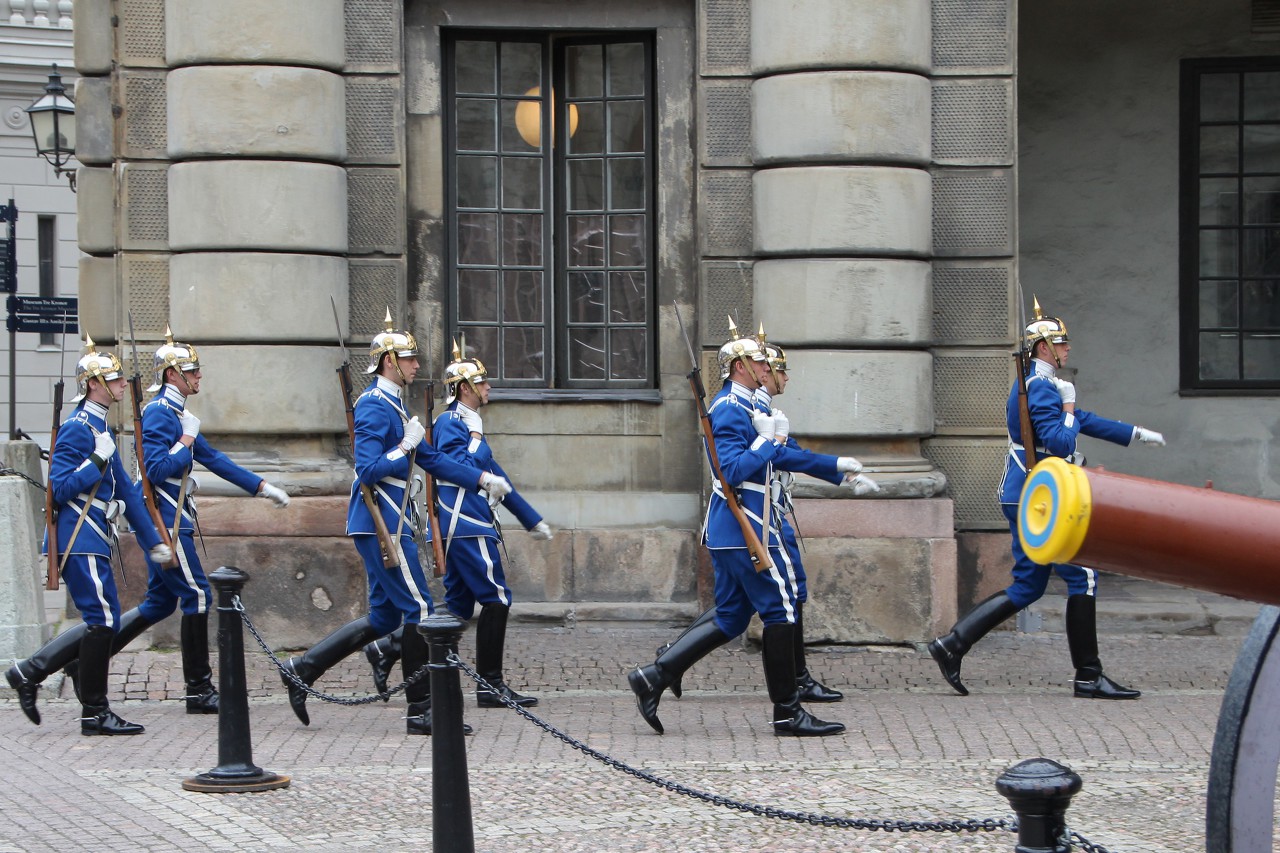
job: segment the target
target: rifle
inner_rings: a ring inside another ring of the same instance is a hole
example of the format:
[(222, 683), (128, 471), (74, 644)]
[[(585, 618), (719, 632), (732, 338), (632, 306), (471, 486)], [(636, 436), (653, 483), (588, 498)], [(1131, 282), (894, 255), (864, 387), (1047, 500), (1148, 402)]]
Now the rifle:
[[(381, 547), (384, 568), (395, 568), (398, 564), (397, 549), (370, 487), (356, 481), (364, 502), (372, 518)], [(338, 334), (338, 342), (343, 354), (343, 362), (337, 370), (343, 397), (349, 438), (352, 444), (353, 459), (355, 451), (355, 435), (354, 404), (352, 400), (353, 386), (350, 374), (350, 365), (335, 301), (331, 296), (331, 302)]]
[[(131, 312), (128, 315), (130, 341), (133, 359), (133, 374), (128, 381), (132, 401), (134, 432), (134, 447), (145, 504), (152, 521), (164, 544), (170, 548), (172, 556), (165, 568), (178, 566), (177, 552), (169, 532), (160, 515), (156, 501), (154, 489), (146, 470), (142, 436), (142, 415), (139, 360)], [(176, 519), (180, 519), (182, 514), (182, 497), (175, 508)]]
[(1028, 472), (1037, 464), (1036, 439), (1030, 416), (1026, 382), (1032, 368), (1031, 348), (1026, 342), (1026, 332), (1025, 311), (1022, 299), (1022, 293), (1019, 280), (1017, 290), (1020, 333), (1018, 349), (1013, 355), (1015, 359), (1017, 374), (1017, 402), (1021, 442), (1024, 449), (1025, 468)]
[[(442, 533), (439, 526), (436, 508), (436, 489), (433, 475), (424, 468), (424, 479), (427, 522), (432, 534), (431, 544), (434, 563), (434, 577), (444, 577), (446, 567)], [(434, 395), (435, 379), (427, 381), (425, 405), (426, 414), (424, 442), (429, 445), (433, 444)]]
[(738, 501), (736, 493), (721, 470), (715, 444), (713, 431), (705, 401), (706, 394), (701, 375), (701, 370), (690, 339), (684, 326), (677, 306), (672, 302), (683, 337), (688, 347), (692, 368), (687, 377), (696, 400), (703, 433), (713, 473), (720, 483), (727, 506), (739, 524), (752, 561), (757, 571), (763, 571), (773, 567), (768, 554)]
[[(59, 588), (60, 564), (58, 557), (56, 506), (53, 496), (51, 477), (46, 481), (45, 514), (46, 520), (47, 554), (46, 590), (54, 591)], [(51, 475), (53, 456), (60, 425), (65, 383), (61, 372), (54, 386), (52, 427), (50, 433), (49, 455), (48, 466)], [(65, 360), (65, 347), (66, 327), (64, 323), (62, 338), (62, 356), (60, 364)]]

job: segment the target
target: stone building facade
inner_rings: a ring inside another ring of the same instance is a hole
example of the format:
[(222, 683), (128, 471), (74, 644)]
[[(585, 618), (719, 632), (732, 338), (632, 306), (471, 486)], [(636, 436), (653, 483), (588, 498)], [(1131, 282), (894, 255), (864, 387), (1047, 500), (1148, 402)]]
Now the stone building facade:
[[(149, 347), (169, 322), (178, 338), (200, 343), (207, 374), (197, 413), (248, 464), (301, 494), (288, 513), (267, 517), (210, 483), (201, 514), (211, 559), (249, 570), (267, 629), (282, 642), (303, 641), (363, 608), (363, 580), (341, 525), (350, 473), (337, 381), (333, 304), (357, 366), (387, 307), (428, 346), (427, 366), (437, 375), (454, 338), (464, 334), (498, 379), (486, 423), (515, 481), (561, 533), (545, 548), (509, 531), (510, 575), (525, 613), (554, 618), (685, 618), (693, 614), (706, 565), (696, 546), (708, 482), (677, 313), (689, 328), (714, 392), (714, 354), (732, 318), (788, 347), (793, 382), (783, 403), (807, 447), (861, 457), (886, 489), (870, 501), (809, 481), (799, 486), (798, 518), (813, 590), (809, 636), (840, 641), (917, 642), (948, 626), (958, 610), (1003, 578), (1007, 534), (993, 497), (1006, 445), (1002, 420), (1019, 312), (1018, 7), (1010, 0), (461, 0), (79, 0), (77, 12), (82, 317), (95, 339), (118, 341), (130, 315)], [(1104, 287), (1040, 268), (1036, 285), (1076, 327), (1105, 322)], [(1157, 404), (1124, 407), (1124, 381), (1097, 395), (1132, 418), (1176, 416), (1178, 388)], [(1041, 26), (1069, 4), (1024, 9), (1022, 27), (1049, 53)], [(1039, 224), (1053, 221), (1048, 204), (1028, 212)]]

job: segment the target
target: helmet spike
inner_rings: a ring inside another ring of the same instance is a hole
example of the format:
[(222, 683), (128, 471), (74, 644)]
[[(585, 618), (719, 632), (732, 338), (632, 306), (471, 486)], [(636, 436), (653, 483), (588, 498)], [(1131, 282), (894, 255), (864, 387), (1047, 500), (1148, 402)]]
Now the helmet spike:
[(737, 340), (740, 336), (736, 324), (732, 316), (728, 315), (728, 321), (731, 340)]
[(174, 344), (173, 335), (169, 324), (167, 322), (164, 334), (167, 344), (171, 346)]
[(85, 342), (84, 346), (87, 353), (93, 353), (95, 350), (95, 345), (90, 335), (86, 331), (85, 338)]
[(759, 325), (758, 338), (761, 344), (765, 343), (767, 339), (762, 320)]
[(1039, 320), (1044, 319), (1041, 307), (1038, 301), (1038, 297), (1033, 293), (1033, 300), (1034, 320)]
[(386, 309), (384, 321), (387, 332), (393, 331), (393, 322), (391, 314), (390, 314), (389, 305)]
[(459, 361), (462, 357), (457, 338), (452, 338), (452, 356), (455, 361)]

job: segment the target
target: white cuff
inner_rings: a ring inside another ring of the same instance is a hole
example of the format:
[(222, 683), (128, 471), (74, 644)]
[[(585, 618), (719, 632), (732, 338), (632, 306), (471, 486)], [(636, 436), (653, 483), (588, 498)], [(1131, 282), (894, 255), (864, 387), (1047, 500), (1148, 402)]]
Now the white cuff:
[(766, 445), (773, 443), (773, 439), (768, 439), (763, 436), (758, 435), (751, 445), (751, 450), (757, 450)]
[(169, 451), (170, 455), (178, 454), (184, 447), (180, 440), (174, 444)]
[(405, 457), (405, 453), (401, 448), (397, 446), (385, 456), (388, 461), (397, 461)]
[(1074, 426), (1076, 419), (1073, 412), (1067, 412), (1064, 422), (1064, 425), (1070, 428)]

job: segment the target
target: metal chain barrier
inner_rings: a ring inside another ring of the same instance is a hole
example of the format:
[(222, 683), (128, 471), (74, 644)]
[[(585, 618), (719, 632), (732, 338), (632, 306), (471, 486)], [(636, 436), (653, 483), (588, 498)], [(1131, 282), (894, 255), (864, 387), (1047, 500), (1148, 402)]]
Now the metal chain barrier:
[(247, 629), (279, 672), (288, 682), (304, 691), (310, 696), (335, 704), (354, 706), (389, 700), (392, 696), (404, 691), (408, 686), (429, 677), (430, 669), (429, 665), (423, 667), (403, 683), (383, 693), (375, 693), (360, 697), (341, 697), (329, 695), (316, 690), (286, 669), (280, 660), (274, 653), (250, 620), (239, 596), (234, 596), (233, 605)]
[(5, 467), (0, 469), (0, 476), (16, 476), (26, 481), (41, 492), (45, 492), (45, 487), (44, 483), (34, 479), (23, 472), (13, 468)]
[[(939, 821), (912, 821), (881, 819), (847, 818), (791, 810), (741, 801), (696, 789), (629, 765), (591, 747), (543, 720), (498, 691), (456, 654), (449, 654), (447, 663), (464, 673), (482, 689), (497, 697), (502, 704), (558, 740), (609, 767), (674, 793), (714, 805), (763, 817), (827, 827), (887, 832), (938, 832), (943, 833), (1017, 831), (1017, 820), (997, 818)], [(336, 697), (319, 692), (286, 670), (248, 617), (240, 598), (235, 596), (232, 603), (247, 629), (281, 674), (309, 695), (327, 702), (345, 705), (360, 705), (387, 700), (428, 675), (433, 665), (427, 664), (403, 683), (387, 691), (362, 697)], [(1068, 838), (1086, 853), (1113, 853), (1105, 847), (1091, 842), (1079, 833), (1071, 831)]]

